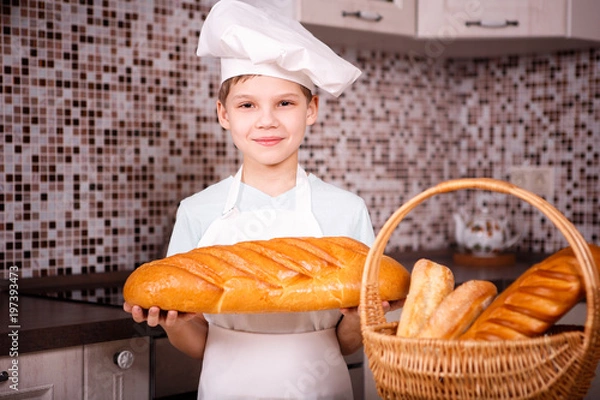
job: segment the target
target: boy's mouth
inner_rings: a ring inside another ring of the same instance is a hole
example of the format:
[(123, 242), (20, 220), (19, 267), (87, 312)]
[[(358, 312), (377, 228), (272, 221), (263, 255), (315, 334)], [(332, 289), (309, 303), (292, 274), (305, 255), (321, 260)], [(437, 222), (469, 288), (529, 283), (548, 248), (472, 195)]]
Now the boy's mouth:
[(273, 146), (279, 143), (283, 140), (283, 138), (277, 137), (261, 137), (253, 140), (258, 144), (265, 146)]

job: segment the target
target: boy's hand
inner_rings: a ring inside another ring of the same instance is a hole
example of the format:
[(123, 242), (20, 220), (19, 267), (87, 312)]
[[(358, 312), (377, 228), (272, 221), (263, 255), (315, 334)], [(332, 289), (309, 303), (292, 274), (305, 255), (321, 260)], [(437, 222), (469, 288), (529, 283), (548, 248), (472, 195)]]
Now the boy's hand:
[(186, 322), (190, 320), (195, 316), (191, 313), (180, 313), (174, 310), (164, 311), (158, 307), (154, 306), (147, 310), (144, 309), (137, 305), (132, 305), (126, 302), (123, 305), (123, 310), (131, 314), (134, 321), (140, 323), (146, 321), (149, 327), (155, 327), (159, 325), (167, 328), (175, 326), (180, 321)]
[[(359, 349), (362, 344), (362, 339), (360, 322), (359, 307), (353, 307), (349, 308), (341, 308), (340, 311), (342, 313), (343, 317), (337, 327), (337, 335), (341, 350), (343, 355), (348, 355), (353, 353)], [(401, 308), (404, 303), (404, 299), (396, 301), (383, 301), (382, 306), (385, 313)]]
[[(360, 327), (360, 322), (359, 307), (354, 307), (350, 308), (343, 308), (339, 310), (343, 315), (348, 324), (352, 324), (356, 327)], [(405, 299), (393, 301), (383, 301), (382, 306), (385, 314), (386, 313), (403, 307)]]

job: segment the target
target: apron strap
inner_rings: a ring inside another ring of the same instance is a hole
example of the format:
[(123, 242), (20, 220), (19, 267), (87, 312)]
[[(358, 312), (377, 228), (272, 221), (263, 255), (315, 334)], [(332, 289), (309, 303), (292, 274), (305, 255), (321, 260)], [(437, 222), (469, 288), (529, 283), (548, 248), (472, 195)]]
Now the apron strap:
[(235, 208), (239, 194), (239, 190), (241, 185), (242, 167), (240, 167), (233, 179), (232, 187), (231, 185), (222, 213), (222, 217), (229, 215)]

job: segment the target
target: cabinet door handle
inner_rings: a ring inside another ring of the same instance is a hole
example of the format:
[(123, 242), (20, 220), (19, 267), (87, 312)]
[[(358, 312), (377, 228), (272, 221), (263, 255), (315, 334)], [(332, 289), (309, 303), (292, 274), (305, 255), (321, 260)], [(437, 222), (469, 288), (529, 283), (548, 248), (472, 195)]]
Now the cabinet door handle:
[(480, 20), (478, 21), (466, 21), (465, 24), (467, 27), (476, 26), (487, 28), (502, 28), (512, 26), (518, 26), (519, 24), (518, 20)]
[(359, 11), (361, 10), (353, 12), (346, 11), (342, 11), (342, 16), (345, 17), (351, 16), (356, 18), (365, 20), (370, 21), (378, 22), (383, 19), (382, 15), (376, 12), (366, 11)]
[(123, 350), (114, 354), (113, 359), (114, 363), (121, 369), (128, 369), (133, 365), (134, 359), (134, 353), (129, 350)]

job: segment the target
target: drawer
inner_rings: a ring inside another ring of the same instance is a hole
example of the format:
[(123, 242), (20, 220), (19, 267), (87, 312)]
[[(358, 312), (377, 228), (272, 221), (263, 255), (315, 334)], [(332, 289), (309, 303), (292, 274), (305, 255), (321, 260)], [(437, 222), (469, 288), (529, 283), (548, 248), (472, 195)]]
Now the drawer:
[(417, 37), (422, 38), (483, 38), (564, 37), (567, 32), (567, 21), (568, 13), (567, 0), (484, 0), (480, 1), (464, 0), (419, 0), (417, 15)]
[(407, 0), (392, 2), (369, 0), (296, 0), (296, 17), (301, 23), (305, 24), (372, 32), (396, 35), (415, 35), (415, 0)]

